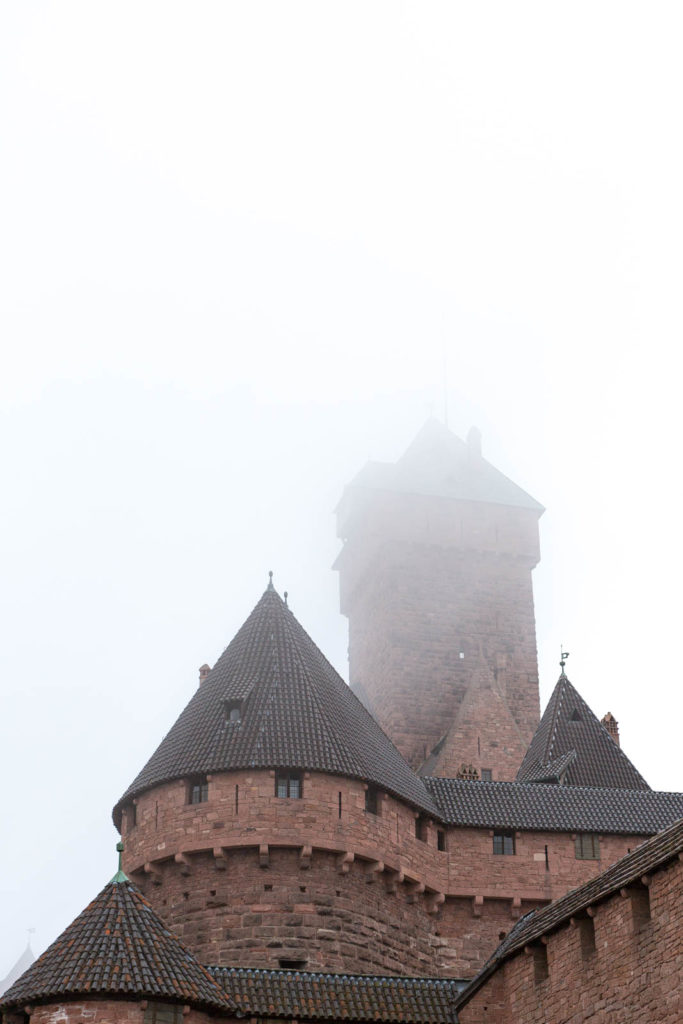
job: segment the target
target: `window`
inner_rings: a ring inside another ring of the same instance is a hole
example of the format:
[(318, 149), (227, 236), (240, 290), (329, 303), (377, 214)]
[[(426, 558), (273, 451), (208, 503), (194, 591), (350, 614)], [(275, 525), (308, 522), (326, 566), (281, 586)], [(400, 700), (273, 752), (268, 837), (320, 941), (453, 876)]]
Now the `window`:
[(126, 808), (126, 827), (128, 831), (137, 825), (137, 806), (135, 802), (129, 803)]
[(365, 792), (365, 811), (377, 815), (378, 813), (378, 792), (375, 786), (368, 786)]
[(298, 971), (304, 971), (308, 962), (306, 959), (290, 959), (282, 958), (278, 961), (281, 969), (284, 969)]
[(579, 919), (578, 924), (582, 957), (587, 960), (596, 952), (595, 928), (593, 919), (588, 916)]
[(544, 943), (533, 944), (532, 950), (534, 973), (534, 983), (539, 984), (549, 977), (547, 949)]
[(226, 722), (233, 724), (241, 722), (242, 712), (242, 701), (237, 700), (224, 701), (225, 717)]
[(275, 779), (275, 793), (276, 797), (281, 798), (300, 799), (302, 795), (302, 787), (301, 774), (298, 772), (284, 771), (277, 771)]
[(577, 835), (575, 841), (575, 859), (599, 860), (600, 856), (599, 839), (598, 835), (588, 833)]
[(439, 829), (437, 832), (437, 849), (443, 853), (446, 849), (446, 834), (444, 830)]
[(492, 769), (481, 769), (481, 781), (485, 781), (488, 782), (492, 781)]
[(506, 831), (495, 831), (493, 837), (493, 854), (498, 855), (515, 855), (515, 840), (514, 833)]
[(427, 818), (423, 815), (419, 815), (415, 820), (415, 834), (417, 839), (424, 842), (427, 842)]
[(182, 1006), (173, 1004), (153, 1002), (149, 1002), (145, 1010), (144, 1020), (144, 1024), (181, 1024), (183, 1019)]
[(201, 776), (190, 779), (188, 786), (188, 804), (197, 804), (208, 801), (208, 781), (206, 776)]

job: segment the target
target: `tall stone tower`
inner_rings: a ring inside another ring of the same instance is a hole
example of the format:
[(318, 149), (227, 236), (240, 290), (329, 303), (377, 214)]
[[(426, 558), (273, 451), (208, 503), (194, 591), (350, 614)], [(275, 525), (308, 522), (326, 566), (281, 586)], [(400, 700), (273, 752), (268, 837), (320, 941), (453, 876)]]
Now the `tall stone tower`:
[(454, 775), (470, 764), (484, 778), (513, 780), (539, 720), (538, 674), (531, 572), (539, 559), (538, 520), (544, 508), (482, 457), (479, 432), (473, 429), (464, 443), (436, 419), (429, 419), (397, 464), (368, 463), (346, 488), (338, 507), (338, 534), (345, 544), (335, 566), (340, 572), (341, 610), (349, 619), (350, 685), (412, 765), (428, 774)]

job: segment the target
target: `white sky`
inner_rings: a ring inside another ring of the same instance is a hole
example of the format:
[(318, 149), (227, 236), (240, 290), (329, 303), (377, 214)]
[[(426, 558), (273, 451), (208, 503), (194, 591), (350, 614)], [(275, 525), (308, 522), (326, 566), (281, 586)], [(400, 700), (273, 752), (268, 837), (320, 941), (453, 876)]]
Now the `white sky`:
[(450, 426), (463, 436), (473, 422), (484, 431), (484, 455), (548, 507), (541, 523), (543, 561), (535, 576), (542, 702), (557, 679), (560, 642), (570, 650), (569, 676), (599, 716), (611, 709), (620, 722), (623, 746), (654, 788), (683, 789), (680, 752), (681, 409), (680, 370), (683, 191), (681, 13), (675, 3), (305, 3), (7, 2), (0, 9), (0, 415), (2, 419), (0, 754), (5, 796), (0, 847), (0, 978), (20, 954), (31, 926), (36, 953), (54, 939), (111, 876), (116, 868), (110, 810), (192, 694), (201, 662), (213, 663), (263, 591), (270, 567), (302, 623), (345, 676), (346, 626), (338, 611), (333, 508), (344, 485), (368, 457), (395, 460), (431, 411), (442, 413), (445, 353)]

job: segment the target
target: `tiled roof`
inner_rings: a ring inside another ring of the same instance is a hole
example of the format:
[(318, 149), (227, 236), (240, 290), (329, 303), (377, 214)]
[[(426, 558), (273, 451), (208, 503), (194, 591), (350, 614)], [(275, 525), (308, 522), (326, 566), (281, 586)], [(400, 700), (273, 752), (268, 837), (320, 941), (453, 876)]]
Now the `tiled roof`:
[(663, 867), (683, 851), (683, 820), (679, 820), (665, 830), (646, 841), (587, 883), (548, 905), (527, 915), (518, 922), (484, 967), (456, 1001), (458, 1006), (463, 1005), (493, 972), (507, 959), (528, 944), (559, 927), (587, 908)]
[(649, 786), (577, 691), (563, 672), (560, 677), (517, 774), (517, 782), (527, 782), (542, 775), (550, 763), (572, 751), (576, 751), (576, 757), (566, 774), (565, 783), (569, 785), (606, 787), (633, 790), (647, 790)]
[(543, 506), (486, 460), (469, 444), (461, 440), (446, 426), (434, 418), (429, 418), (401, 458), (394, 464), (371, 461), (358, 473), (349, 486), (448, 497), (456, 499), (528, 508), (540, 513), (544, 511)]
[(284, 1017), (297, 1020), (340, 1020), (392, 1022), (414, 1022), (418, 1024), (451, 1024), (455, 1020), (452, 1008), (453, 1000), (464, 984), (458, 981), (421, 978), (391, 977), (209, 967), (210, 972), (245, 1016), (258, 1017)]
[(469, 827), (495, 828), (504, 826), (522, 830), (573, 831), (643, 835), (651, 835), (666, 827), (683, 815), (683, 793), (670, 793), (647, 790), (628, 790), (533, 783), (463, 781), (425, 776), (424, 781), (434, 798), (447, 824)]
[[(435, 813), (433, 802), (423, 783), (296, 620), (291, 611), (270, 585), (249, 617), (148, 762), (121, 799), (114, 812), (117, 821), (124, 800), (158, 783), (197, 774), (248, 768), (297, 768), (327, 772), (366, 780), (429, 813)], [(226, 722), (225, 702), (242, 700), (241, 722)]]
[(110, 882), (91, 903), (1, 998), (0, 1007), (5, 1007), (94, 995), (118, 998), (151, 998), (228, 1011), (234, 1008), (229, 999), (207, 971), (178, 939), (168, 931), (136, 887), (127, 880), (123, 882)]
[(530, 770), (525, 782), (553, 783), (564, 784), (569, 767), (576, 761), (577, 753), (574, 749), (552, 760), (545, 764), (538, 765), (535, 771)]

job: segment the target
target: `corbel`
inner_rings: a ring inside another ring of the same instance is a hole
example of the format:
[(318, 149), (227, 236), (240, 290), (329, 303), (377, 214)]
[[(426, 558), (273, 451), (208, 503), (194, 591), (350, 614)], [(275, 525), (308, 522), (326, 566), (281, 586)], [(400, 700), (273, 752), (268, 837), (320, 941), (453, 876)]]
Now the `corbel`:
[(191, 873), (191, 868), (189, 858), (183, 853), (181, 852), (174, 855), (174, 862), (180, 865), (181, 874), (186, 876)]
[(347, 851), (341, 854), (337, 857), (336, 864), (337, 871), (342, 874), (346, 874), (349, 872), (350, 866), (354, 861), (356, 854)]
[(652, 884), (652, 876), (646, 873), (641, 876), (640, 880), (643, 886), (648, 887)]
[(518, 896), (516, 896), (511, 899), (510, 914), (512, 919), (518, 919), (521, 915), (521, 898)]
[(311, 867), (312, 846), (306, 845), (301, 847), (299, 858), (299, 865), (300, 869), (307, 869)]
[(432, 893), (428, 898), (426, 902), (426, 913), (433, 915), (437, 913), (439, 908), (445, 901), (445, 893)]
[(472, 900), (472, 913), (474, 917), (480, 917), (482, 913), (484, 901), (484, 897), (480, 895), (475, 895)]
[(149, 875), (151, 880), (154, 885), (161, 885), (162, 881), (161, 876), (155, 868), (151, 862), (146, 862), (143, 869), (145, 874)]
[(406, 897), (408, 903), (414, 903), (419, 895), (425, 892), (425, 884), (422, 882), (414, 882), (409, 885)]
[(185, 1004), (184, 1006), (183, 1004), (182, 1012), (183, 1016), (189, 1016), (190, 1012), (191, 1012), (191, 1008), (189, 1004)]
[(227, 861), (223, 847), (217, 847), (212, 849), (215, 863), (215, 868), (218, 870), (225, 870), (227, 867)]
[(391, 894), (396, 893), (398, 885), (404, 883), (405, 875), (403, 871), (399, 869), (399, 870), (389, 873), (386, 879), (386, 891)]
[(262, 868), (269, 868), (269, 849), (268, 844), (261, 844), (259, 847), (259, 866)]
[(384, 871), (384, 862), (380, 861), (370, 861), (366, 868), (366, 881), (369, 883), (373, 883), (380, 874)]

